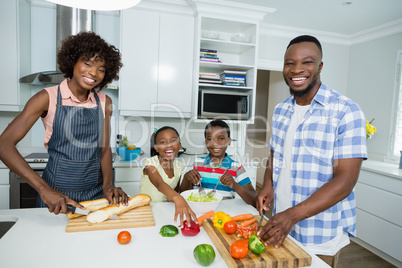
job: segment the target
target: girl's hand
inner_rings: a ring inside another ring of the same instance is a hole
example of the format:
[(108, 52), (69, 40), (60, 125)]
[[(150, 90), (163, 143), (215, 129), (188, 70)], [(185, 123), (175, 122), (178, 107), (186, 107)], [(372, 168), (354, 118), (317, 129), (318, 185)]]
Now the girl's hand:
[[(105, 198), (109, 201), (109, 205), (110, 204), (116, 203), (117, 206), (119, 206), (119, 202), (120, 200), (122, 204), (126, 206), (128, 205), (128, 197), (126, 193), (120, 188), (122, 187), (115, 187), (114, 185), (108, 184), (110, 185), (103, 186), (103, 191)], [(114, 197), (114, 201), (113, 199)]]
[(183, 178), (190, 182), (191, 183), (195, 185), (199, 185), (202, 178), (197, 169), (192, 169), (185, 174)]
[(184, 218), (185, 214), (186, 218), (188, 226), (192, 225), (191, 224), (191, 219), (192, 217), (193, 221), (197, 222), (197, 218), (195, 214), (191, 209), (186, 201), (182, 196), (178, 194), (178, 195), (173, 198), (173, 202), (175, 203), (175, 212), (174, 219), (175, 223), (177, 220), (177, 216), (180, 215), (180, 226), (183, 226)]
[(233, 188), (236, 182), (235, 181), (232, 175), (231, 175), (227, 173), (225, 174), (224, 175), (219, 177), (220, 178), (220, 182), (224, 185), (226, 185), (230, 187), (231, 188)]

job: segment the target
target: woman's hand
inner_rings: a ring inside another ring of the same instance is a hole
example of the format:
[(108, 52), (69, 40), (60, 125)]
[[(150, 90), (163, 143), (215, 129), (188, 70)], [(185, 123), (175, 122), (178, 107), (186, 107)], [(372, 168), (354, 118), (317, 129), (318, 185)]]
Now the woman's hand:
[(53, 213), (57, 215), (60, 213), (64, 213), (64, 214), (68, 212), (67, 204), (84, 209), (86, 209), (84, 207), (77, 202), (73, 200), (69, 197), (49, 187), (47, 189), (40, 194), (40, 196), (43, 202), (48, 205), (48, 210)]
[(127, 206), (128, 204), (128, 195), (123, 191), (121, 187), (115, 187), (114, 185), (108, 184), (110, 185), (103, 186), (103, 191), (105, 198), (109, 201), (109, 205), (110, 204), (116, 203), (117, 206), (119, 206), (119, 201), (121, 201), (123, 205)]
[(172, 198), (172, 199), (175, 204), (175, 211), (174, 220), (176, 223), (178, 215), (180, 215), (180, 226), (183, 226), (184, 218), (184, 214), (186, 217), (187, 223), (190, 227), (191, 223), (191, 219), (192, 217), (193, 221), (197, 222), (197, 218), (195, 214), (191, 209), (186, 201), (181, 195), (177, 194), (177, 195)]

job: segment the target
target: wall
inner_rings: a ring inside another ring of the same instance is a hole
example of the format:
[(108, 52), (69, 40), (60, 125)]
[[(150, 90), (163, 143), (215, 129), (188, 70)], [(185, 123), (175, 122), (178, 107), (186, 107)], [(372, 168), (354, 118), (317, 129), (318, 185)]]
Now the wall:
[(355, 100), (357, 100), (364, 112), (367, 120), (375, 119), (374, 124), (377, 129), (377, 133), (368, 142), (368, 153), (379, 157), (384, 158), (390, 145), (390, 137), (395, 130), (391, 129), (395, 108), (393, 108), (395, 84), (396, 62), (397, 50), (402, 50), (402, 33), (393, 35), (370, 41), (353, 45), (350, 49), (349, 75), (348, 82), (348, 96)]

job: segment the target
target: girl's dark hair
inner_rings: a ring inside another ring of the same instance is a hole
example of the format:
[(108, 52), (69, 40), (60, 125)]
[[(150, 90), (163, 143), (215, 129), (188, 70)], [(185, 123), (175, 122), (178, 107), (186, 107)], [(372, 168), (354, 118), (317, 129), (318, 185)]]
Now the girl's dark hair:
[(213, 120), (206, 125), (204, 132), (204, 136), (206, 139), (206, 134), (207, 130), (213, 127), (220, 127), (226, 129), (229, 139), (230, 137), (230, 129), (226, 122), (223, 122), (225, 121), (218, 119), (214, 119), (216, 120)]
[(81, 32), (76, 35), (71, 35), (63, 40), (57, 54), (57, 61), (60, 71), (63, 72), (66, 78), (72, 78), (73, 76), (74, 67), (78, 60), (82, 57), (89, 59), (93, 57), (97, 52), (100, 58), (104, 60), (106, 69), (104, 79), (97, 87), (100, 91), (109, 83), (120, 78), (118, 74), (123, 65), (121, 62), (121, 55), (118, 49), (114, 46), (109, 44), (98, 35), (93, 32)]
[(151, 157), (156, 155), (160, 155), (159, 154), (155, 149), (154, 146), (156, 143), (156, 141), (158, 134), (165, 130), (169, 130), (168, 129), (175, 131), (178, 136), (179, 136), (179, 134), (175, 128), (169, 126), (165, 126), (159, 129), (151, 135), (150, 142), (151, 147), (150, 149), (150, 153)]

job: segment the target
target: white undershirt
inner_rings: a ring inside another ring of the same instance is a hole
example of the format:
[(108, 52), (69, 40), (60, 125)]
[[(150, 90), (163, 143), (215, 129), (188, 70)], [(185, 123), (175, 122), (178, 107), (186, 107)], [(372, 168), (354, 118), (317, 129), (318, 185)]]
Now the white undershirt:
[[(294, 111), (291, 118), (290, 124), (285, 137), (283, 153), (283, 164), (276, 187), (276, 192), (281, 194), (276, 194), (276, 214), (284, 211), (292, 206), (291, 193), (292, 182), (291, 175), (291, 165), (292, 151), (295, 132), (300, 124), (303, 120), (304, 116), (310, 107), (311, 105), (302, 106), (295, 104)], [(315, 254), (333, 256), (343, 247), (350, 243), (349, 238), (347, 233), (343, 231), (340, 226), (337, 231), (337, 236), (331, 240), (321, 244), (311, 245), (304, 245), (307, 249)]]

